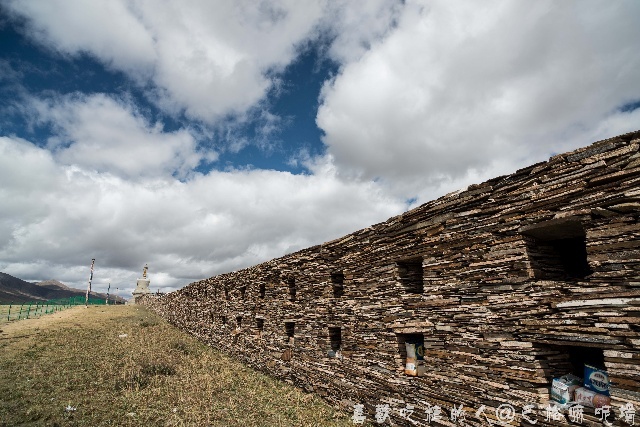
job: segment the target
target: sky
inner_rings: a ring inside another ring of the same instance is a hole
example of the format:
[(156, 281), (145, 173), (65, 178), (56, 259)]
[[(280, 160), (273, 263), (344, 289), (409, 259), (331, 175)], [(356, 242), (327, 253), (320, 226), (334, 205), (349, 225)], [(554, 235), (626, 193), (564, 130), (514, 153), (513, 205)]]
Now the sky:
[(109, 284), (128, 298), (147, 263), (152, 291), (170, 292), (194, 281), (246, 267), (348, 234), (396, 215), (451, 192), (600, 140), (640, 128), (640, 2), (633, 0), (496, 1), (452, 0), (110, 0), (0, 0), (0, 271), (30, 281), (53, 279), (86, 289), (92, 257), (96, 259), (92, 289), (105, 292)]

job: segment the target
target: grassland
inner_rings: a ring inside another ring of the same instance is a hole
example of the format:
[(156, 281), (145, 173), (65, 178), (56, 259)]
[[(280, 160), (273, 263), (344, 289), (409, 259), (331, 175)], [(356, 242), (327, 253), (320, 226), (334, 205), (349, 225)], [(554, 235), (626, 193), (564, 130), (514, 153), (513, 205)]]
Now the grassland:
[(316, 397), (253, 370), (202, 344), (142, 308), (131, 306), (81, 306), (38, 318), (0, 324), (0, 426), (289, 426), (353, 426), (348, 416), (333, 409)]
[[(7, 318), (9, 311), (9, 305), (0, 304), (0, 325), (7, 322)], [(13, 306), (12, 309), (13, 311)]]
[[(29, 304), (22, 305), (19, 303), (14, 305), (4, 304), (0, 304), (0, 326), (9, 322), (9, 318), (13, 321), (19, 318), (23, 319), (27, 317), (27, 311), (30, 319), (32, 318), (47, 314), (46, 312), (54, 312), (54, 306), (37, 306), (34, 302), (30, 308)], [(66, 306), (57, 306), (58, 310), (66, 309)]]
[[(0, 325), (7, 323), (9, 314), (10, 314), (11, 319), (16, 319), (20, 310), (20, 305), (15, 306), (15, 305), (4, 304), (0, 304)], [(23, 317), (27, 315), (25, 314)]]

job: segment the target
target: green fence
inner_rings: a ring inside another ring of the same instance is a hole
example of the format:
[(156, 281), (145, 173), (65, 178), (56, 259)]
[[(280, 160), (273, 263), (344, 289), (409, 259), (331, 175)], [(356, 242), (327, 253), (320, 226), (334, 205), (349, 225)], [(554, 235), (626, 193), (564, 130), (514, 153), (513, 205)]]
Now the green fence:
[[(0, 322), (33, 318), (63, 310), (70, 307), (85, 304), (85, 296), (76, 296), (74, 297), (44, 301), (36, 301), (21, 303), (0, 305)], [(103, 298), (89, 298), (88, 304), (93, 305), (105, 305), (107, 301)], [(108, 303), (112, 304), (115, 302), (111, 301)]]

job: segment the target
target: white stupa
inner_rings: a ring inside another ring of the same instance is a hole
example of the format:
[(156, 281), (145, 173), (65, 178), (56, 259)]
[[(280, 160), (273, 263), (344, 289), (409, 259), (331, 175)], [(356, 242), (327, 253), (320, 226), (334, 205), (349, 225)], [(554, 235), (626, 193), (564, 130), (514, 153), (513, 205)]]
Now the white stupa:
[(149, 288), (150, 281), (147, 277), (147, 272), (148, 268), (146, 264), (144, 265), (143, 273), (142, 278), (137, 279), (137, 283), (136, 288), (133, 293), (133, 300), (134, 304), (138, 302), (136, 301), (143, 295), (152, 293)]

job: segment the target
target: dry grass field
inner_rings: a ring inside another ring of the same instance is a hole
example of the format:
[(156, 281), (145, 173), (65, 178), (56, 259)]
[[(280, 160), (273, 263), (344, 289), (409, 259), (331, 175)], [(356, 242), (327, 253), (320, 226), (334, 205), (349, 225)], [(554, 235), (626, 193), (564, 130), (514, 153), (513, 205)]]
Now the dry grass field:
[[(0, 325), (7, 322), (7, 317), (9, 310), (9, 305), (0, 304)], [(12, 309), (13, 311), (13, 306)]]
[[(48, 311), (53, 312), (53, 306), (37, 307), (34, 303), (30, 309), (28, 304), (23, 305), (21, 311), (21, 304), (19, 303), (10, 306), (9, 304), (0, 304), (0, 327), (9, 322), (9, 316), (12, 321), (17, 320), (19, 316), (23, 319), (27, 317), (27, 310), (29, 310), (29, 318), (39, 317), (46, 314), (45, 312)], [(59, 310), (66, 309), (66, 307), (57, 306)]]
[(253, 370), (202, 344), (142, 308), (131, 306), (81, 306), (38, 318), (0, 324), (0, 426), (271, 426), (353, 426), (348, 415), (336, 411), (317, 398)]

